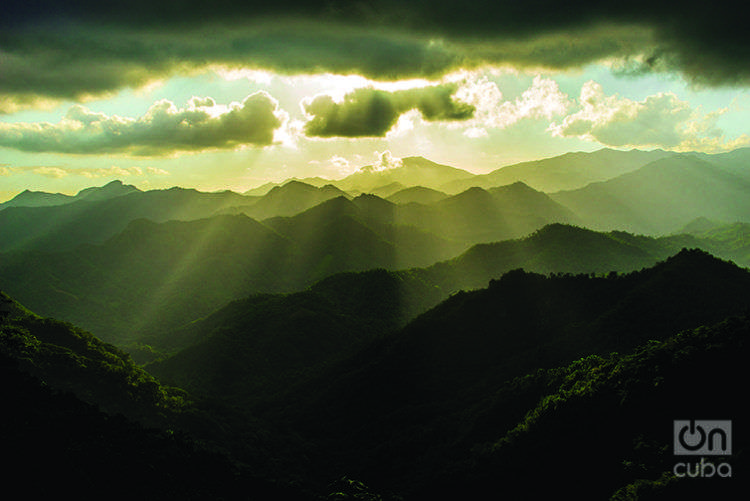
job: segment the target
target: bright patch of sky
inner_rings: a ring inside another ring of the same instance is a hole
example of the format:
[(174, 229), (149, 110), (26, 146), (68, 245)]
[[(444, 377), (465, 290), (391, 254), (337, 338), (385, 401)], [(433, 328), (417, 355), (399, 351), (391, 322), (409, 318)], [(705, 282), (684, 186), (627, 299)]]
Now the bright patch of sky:
[[(231, 103), (241, 103), (250, 95), (262, 91), (278, 103), (278, 111), (287, 118), (275, 136), (276, 144), (261, 147), (240, 145), (157, 156), (135, 156), (122, 151), (107, 151), (100, 154), (64, 154), (57, 152), (23, 152), (9, 140), (0, 147), (0, 199), (7, 199), (31, 185), (39, 190), (71, 193), (118, 178), (144, 189), (180, 185), (209, 190), (230, 189), (241, 191), (270, 181), (309, 176), (340, 178), (374, 161), (374, 152), (389, 151), (395, 158), (416, 155), (481, 174), (511, 163), (558, 155), (570, 151), (593, 151), (602, 147), (683, 149), (691, 146), (708, 152), (749, 145), (747, 125), (750, 121), (750, 94), (746, 89), (719, 87), (698, 89), (675, 76), (656, 74), (636, 76), (617, 75), (604, 65), (591, 65), (579, 71), (538, 74), (489, 69), (448, 75), (440, 81), (406, 80), (393, 83), (371, 81), (359, 76), (313, 75), (279, 76), (267, 72), (215, 70), (158, 82), (144, 89), (124, 90), (110, 97), (81, 103), (65, 102), (49, 110), (28, 110), (0, 116), (0, 125), (17, 134), (14, 124), (60, 124), (75, 105), (105, 117), (142, 118), (159, 100), (167, 100), (182, 111), (194, 97), (210, 97), (216, 103), (215, 114), (227, 110)], [(306, 136), (303, 129), (306, 118), (301, 102), (326, 94), (339, 104), (356, 88), (370, 87), (394, 94), (405, 89), (446, 84), (455, 83), (459, 86), (454, 98), (462, 96), (477, 108), (473, 118), (466, 120), (428, 120), (416, 109), (402, 114), (384, 137), (322, 138)], [(617, 134), (635, 130), (654, 116), (674, 129), (674, 134), (643, 136), (626, 140)], [(602, 106), (583, 106), (581, 95), (598, 96)], [(620, 114), (604, 117), (603, 109), (618, 109)], [(669, 135), (668, 142), (657, 144)]]

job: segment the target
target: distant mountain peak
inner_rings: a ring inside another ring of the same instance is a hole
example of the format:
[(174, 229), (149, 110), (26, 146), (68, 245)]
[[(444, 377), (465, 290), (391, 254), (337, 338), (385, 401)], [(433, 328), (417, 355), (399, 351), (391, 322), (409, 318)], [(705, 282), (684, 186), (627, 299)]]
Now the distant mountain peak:
[(490, 192), (480, 187), (473, 186), (450, 198), (458, 198), (485, 197), (489, 197), (491, 196)]
[(62, 205), (70, 202), (74, 200), (72, 196), (59, 193), (50, 193), (39, 191), (34, 191), (26, 189), (8, 201), (0, 204), (0, 208), (11, 207), (36, 207)]
[(307, 192), (319, 189), (309, 184), (305, 183), (295, 179), (293, 179), (283, 184), (275, 186), (269, 190), (268, 195), (277, 194), (287, 192), (299, 192), (303, 191)]
[(536, 193), (540, 193), (540, 192), (522, 181), (515, 181), (513, 183), (496, 187), (490, 189), (491, 192), (519, 192)]
[(365, 205), (369, 207), (377, 206), (386, 207), (391, 207), (395, 205), (393, 203), (376, 195), (368, 193), (362, 193), (353, 199), (353, 202), (359, 207)]
[(114, 180), (100, 187), (92, 187), (86, 188), (78, 192), (76, 196), (74, 197), (76, 201), (80, 200), (95, 201), (107, 199), (135, 192), (140, 192), (139, 189), (132, 185), (126, 185), (120, 180)]

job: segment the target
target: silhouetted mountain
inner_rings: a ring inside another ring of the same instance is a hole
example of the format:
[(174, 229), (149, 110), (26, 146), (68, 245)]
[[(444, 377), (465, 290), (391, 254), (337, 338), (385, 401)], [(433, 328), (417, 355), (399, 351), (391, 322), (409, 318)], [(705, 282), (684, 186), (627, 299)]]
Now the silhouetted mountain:
[(516, 183), (510, 186), (495, 188), (489, 191), (478, 188), (472, 188), (462, 193), (444, 199), (429, 206), (404, 205), (399, 212), (401, 221), (405, 224), (410, 224), (425, 230), (468, 245), (520, 237), (538, 229), (547, 224), (555, 222), (573, 223), (577, 221), (576, 217), (571, 211), (550, 199), (547, 195), (532, 189), (522, 183)]
[(391, 183), (397, 182), (407, 187), (414, 186), (423, 186), (429, 188), (438, 189), (438, 187), (454, 180), (470, 177), (474, 174), (464, 170), (436, 163), (421, 157), (408, 157), (401, 159), (402, 165), (380, 170), (373, 170), (366, 166), (359, 171), (335, 182), (336, 186), (345, 191), (357, 191), (366, 193)]
[(0, 204), (0, 210), (10, 207), (40, 207), (61, 205), (72, 202), (74, 197), (70, 195), (66, 195), (61, 193), (52, 193), (24, 190), (12, 199)]
[(41, 207), (62, 205), (82, 200), (94, 201), (112, 198), (134, 192), (139, 190), (133, 186), (129, 185), (124, 185), (121, 181), (117, 180), (111, 182), (104, 186), (100, 187), (93, 187), (84, 189), (74, 196), (67, 195), (56, 193), (35, 192), (26, 190), (7, 202), (0, 204), (0, 210), (9, 207)]
[[(147, 457), (170, 473), (169, 460), (177, 450), (183, 456), (171, 463), (188, 476), (172, 473), (168, 482), (182, 478), (199, 498), (208, 490), (240, 485), (261, 496), (303, 496), (299, 490), (283, 486), (288, 478), (316, 493), (341, 474), (365, 480), (375, 492), (393, 492), (407, 500), (480, 496), (499, 480), (513, 498), (575, 493), (580, 499), (600, 499), (621, 490), (681, 495), (693, 488), (660, 476), (671, 469), (671, 420), (713, 409), (740, 423), (746, 414), (733, 381), (743, 381), (749, 320), (737, 319), (678, 335), (681, 331), (715, 323), (745, 310), (750, 299), (750, 273), (700, 251), (685, 250), (655, 266), (625, 275), (540, 275), (516, 269), (489, 283), (489, 288), (456, 294), (402, 328), (408, 316), (402, 298), (429, 296), (435, 288), (416, 271), (394, 273), (379, 270), (333, 276), (298, 294), (257, 295), (232, 303), (203, 320), (172, 333), (193, 345), (170, 358), (148, 366), (166, 382), (184, 385), (213, 399), (213, 403), (161, 385), (120, 352), (72, 326), (30, 315), (11, 301), (13, 313), (0, 318), (0, 342), (5, 380), (12, 383), (12, 408), (2, 416), (23, 440), (5, 440), (17, 451), (35, 435), (39, 449), (54, 461), (76, 440), (81, 453), (106, 454), (105, 466)], [(142, 402), (125, 406), (129, 412), (153, 408), (153, 403), (176, 407), (175, 423), (189, 435), (162, 441), (167, 435), (99, 415), (96, 410), (38, 392), (39, 384), (21, 384), (18, 370), (5, 371), (7, 357), (52, 385), (62, 384), (92, 397), (94, 402)], [(747, 440), (738, 434), (732, 464), (742, 469)], [(582, 230), (556, 225), (539, 232), (566, 242), (565, 234)], [(191, 444), (190, 435), (232, 455), (210, 455)], [(262, 480), (237, 467), (242, 464), (268, 464)], [(736, 484), (716, 484), (699, 492), (732, 492)], [(645, 237), (611, 235), (609, 239), (636, 242)], [(533, 482), (540, 468), (549, 472), (546, 483)], [(593, 232), (587, 233), (593, 247), (604, 245)], [(62, 433), (30, 432), (39, 425)], [(204, 478), (190, 480), (202, 464)], [(81, 456), (75, 451), (69, 464), (74, 467)], [(576, 462), (564, 461), (576, 449)]]
[(589, 228), (607, 230), (616, 229), (643, 233), (662, 234), (675, 231), (698, 217), (730, 221), (745, 221), (750, 213), (750, 181), (690, 155), (675, 155), (649, 164), (635, 171), (605, 182), (592, 184), (582, 189), (550, 194), (551, 198), (575, 212)]
[(438, 237), (413, 228), (392, 225), (393, 217), (387, 210), (394, 204), (372, 196), (361, 196), (352, 203), (341, 196), (291, 218), (273, 218), (262, 224), (245, 216), (221, 216), (200, 220), (157, 223), (144, 219), (135, 220), (121, 233), (98, 245), (84, 245), (67, 251), (15, 253), (4, 255), (0, 263), (0, 283), (14, 295), (42, 314), (71, 321), (112, 342), (125, 343), (142, 333), (170, 329), (206, 315), (230, 301), (258, 292), (289, 292), (301, 289), (334, 273), (379, 268), (395, 269), (428, 265), (456, 254), (461, 248)]
[(418, 203), (427, 205), (436, 203), (448, 197), (448, 195), (442, 192), (420, 186), (416, 186), (403, 189), (385, 198), (395, 204)]
[(220, 216), (209, 219), (186, 222), (175, 221), (159, 224), (143, 219), (134, 221), (121, 233), (101, 245), (81, 246), (74, 250), (54, 253), (22, 253), (6, 256), (0, 264), (0, 280), (7, 290), (40, 313), (74, 322), (111, 341), (123, 342), (147, 326), (155, 328), (165, 325), (181, 324), (207, 314), (229, 301), (258, 290), (282, 290), (286, 284), (279, 275), (290, 262), (294, 244), (259, 223), (244, 216)]
[(474, 246), (456, 258), (433, 265), (423, 271), (427, 280), (440, 286), (447, 292), (463, 289), (484, 287), (490, 278), (500, 276), (509, 271), (519, 268), (538, 273), (590, 273), (605, 274), (611, 272), (628, 272), (651, 266), (677, 252), (684, 247), (709, 247), (704, 241), (685, 235), (658, 238), (639, 237), (622, 232), (602, 233), (564, 224), (551, 224), (524, 238)]
[[(138, 191), (116, 197), (96, 201), (98, 191), (91, 192), (82, 200), (60, 206), (48, 207), (10, 207), (0, 212), (0, 233), (4, 236), (0, 243), (0, 251), (19, 250), (56, 250), (71, 249), (83, 243), (100, 243), (122, 231), (134, 219), (145, 218), (158, 222), (173, 220), (193, 220), (207, 217), (224, 208), (243, 204), (247, 198), (228, 191), (217, 193), (205, 193), (190, 189), (173, 188), (166, 190)], [(95, 201), (87, 201), (90, 196)]]
[(35, 316), (0, 292), (3, 301), (17, 305), (13, 313), (0, 319), (0, 371), (3, 400), (0, 427), (4, 453), (14, 460), (4, 466), (4, 475), (23, 485), (24, 495), (38, 497), (67, 495), (88, 499), (129, 496), (164, 499), (232, 498), (239, 492), (247, 496), (278, 499), (313, 499), (297, 488), (263, 479), (223, 454), (208, 451), (179, 429), (184, 425), (200, 428), (204, 419), (183, 390), (163, 387), (147, 373), (134, 365), (129, 356), (72, 325)]
[[(392, 223), (403, 219), (399, 206), (372, 195), (362, 195), (350, 201), (340, 196), (290, 218), (272, 218), (261, 224), (244, 216), (224, 216), (188, 222), (153, 223), (147, 220), (133, 221), (123, 233), (102, 244), (58, 252), (5, 254), (0, 262), (0, 281), (12, 294), (41, 313), (73, 322), (112, 342), (123, 343), (145, 332), (166, 331), (208, 314), (228, 302), (256, 292), (292, 292), (338, 272), (359, 271), (380, 267), (393, 270), (432, 265), (456, 255), (465, 247), (414, 227)], [(744, 227), (736, 227), (734, 237), (717, 232), (697, 238), (684, 235), (656, 239), (617, 232), (606, 234), (554, 224), (524, 239), (475, 246), (458, 258), (417, 271), (424, 281), (440, 288), (427, 306), (432, 306), (455, 290), (485, 286), (488, 280), (518, 267), (542, 273), (601, 273), (630, 271), (648, 266), (684, 247), (699, 247), (747, 266), (750, 262)], [(471, 217), (482, 223), (484, 214), (499, 203), (491, 193), (478, 189), (479, 202)], [(444, 228), (458, 228), (473, 221), (469, 218), (443, 221)], [(509, 191), (523, 193), (529, 189), (521, 185)], [(452, 203), (469, 205), (458, 197)], [(510, 196), (507, 203), (521, 205)], [(459, 216), (466, 211), (449, 209)], [(463, 195), (474, 201), (472, 192)]]
[[(339, 274), (319, 282), (307, 291), (286, 295), (258, 295), (234, 302), (205, 319), (158, 339), (161, 346), (170, 341), (174, 346), (192, 345), (166, 360), (149, 364), (146, 369), (166, 383), (178, 383), (198, 395), (231, 395), (235, 404), (255, 401), (281, 392), (308, 372), (344, 358), (366, 343), (402, 327), (413, 314), (413, 301), (423, 302), (432, 299), (434, 288), (416, 278), (382, 270)], [(407, 295), (411, 300), (402, 300)]]
[[(545, 388), (522, 389), (505, 386), (515, 377), (566, 364), (589, 355), (607, 356), (613, 351), (628, 353), (651, 340), (664, 340), (685, 329), (714, 323), (745, 310), (750, 298), (750, 273), (702, 252), (686, 250), (654, 267), (618, 277), (594, 278), (587, 275), (546, 277), (518, 270), (507, 274), (483, 290), (457, 294), (412, 322), (401, 331), (382, 340), (298, 388), (266, 411), (269, 419), (282, 420), (295, 429), (304, 430), (308, 439), (327, 448), (315, 461), (332, 461), (333, 468), (342, 468), (376, 487), (410, 490), (416, 499), (426, 477), (468, 461), (468, 452), (475, 444), (498, 439), (515, 426), (545, 393)], [(513, 398), (504, 405), (500, 399)]]
[(290, 218), (273, 218), (263, 221), (266, 225), (295, 242), (301, 251), (298, 260), (293, 266), (309, 279), (317, 280), (341, 271), (357, 271), (380, 267), (391, 269), (425, 266), (454, 255), (461, 249), (460, 245), (427, 232), (416, 226), (404, 225), (398, 214), (396, 205), (373, 195), (360, 195), (350, 201), (343, 197), (337, 197)]
[(593, 182), (604, 181), (635, 170), (653, 161), (672, 155), (668, 152), (657, 150), (647, 152), (638, 150), (620, 151), (605, 148), (591, 153), (583, 152), (568, 153), (555, 157), (505, 166), (488, 173), (454, 181), (441, 186), (441, 189), (449, 193), (455, 193), (474, 187), (488, 188), (510, 184), (520, 181), (540, 191), (551, 192), (581, 188)]
[(327, 200), (340, 196), (349, 197), (348, 194), (329, 184), (322, 187), (317, 187), (298, 181), (290, 181), (282, 185), (273, 187), (264, 195), (251, 203), (244, 205), (227, 209), (223, 212), (241, 213), (258, 220), (279, 216), (291, 216), (313, 207)]
[[(571, 494), (577, 499), (702, 499), (715, 497), (730, 499), (743, 496), (746, 480), (735, 472), (747, 467), (747, 436), (732, 434), (732, 456), (698, 458), (673, 455), (673, 420), (706, 414), (729, 417), (735, 423), (748, 421), (747, 408), (736, 394), (748, 376), (744, 361), (749, 357), (747, 339), (750, 334), (750, 320), (746, 317), (730, 318), (716, 325), (683, 332), (661, 341), (651, 341), (627, 355), (589, 356), (564, 367), (538, 372), (506, 384), (492, 403), (491, 414), (498, 414), (523, 398), (539, 397), (516, 426), (483, 445), (474, 447), (471, 456), (446, 468), (434, 470), (409, 499), (421, 499), (479, 497), (501, 483), (506, 494), (515, 498), (539, 499)], [(706, 462), (704, 478), (677, 478), (673, 472), (677, 463), (690, 463), (691, 472), (701, 460)], [(732, 470), (732, 477), (726, 477), (727, 464)], [(537, 481), (543, 471), (544, 482)], [(720, 474), (715, 470), (723, 463)]]
[(281, 182), (269, 182), (257, 187), (247, 190), (241, 194), (254, 197), (259, 196), (263, 196), (269, 193), (274, 187), (281, 187), (291, 182), (297, 182), (317, 187), (322, 187), (332, 183), (332, 180), (319, 177), (298, 178), (294, 177)]
[(109, 199), (135, 192), (141, 192), (135, 186), (122, 184), (122, 181), (116, 180), (101, 187), (95, 187), (83, 189), (74, 197), (76, 201), (79, 200), (96, 201)]

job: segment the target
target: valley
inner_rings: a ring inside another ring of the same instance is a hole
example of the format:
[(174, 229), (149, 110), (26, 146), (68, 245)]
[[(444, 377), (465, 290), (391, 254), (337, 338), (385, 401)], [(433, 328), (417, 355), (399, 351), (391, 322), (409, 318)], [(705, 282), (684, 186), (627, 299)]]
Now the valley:
[[(606, 149), (515, 164), (481, 175), (411, 156), (392, 169), (365, 168), (343, 179), (305, 178), (266, 184), (243, 193), (182, 188), (144, 190), (116, 181), (71, 195), (24, 191), (0, 207), (0, 351), (8, 410), (3, 417), (4, 440), (17, 453), (28, 446), (47, 451), (44, 472), (69, 459), (54, 477), (65, 486), (85, 482), (77, 471), (91, 467), (92, 457), (108, 457), (89, 473), (91, 492), (163, 472), (161, 497), (232, 499), (240, 489), (258, 499), (355, 499), (404, 500), (478, 498), (499, 482), (511, 498), (543, 498), (567, 492), (579, 499), (682, 499), (688, 495), (729, 495), (739, 487), (747, 460), (744, 434), (734, 436), (731, 477), (698, 484), (671, 474), (671, 420), (706, 415), (731, 418), (739, 429), (748, 416), (741, 402), (750, 319), (750, 149), (720, 155)], [(18, 476), (35, 464), (27, 457), (13, 468)], [(544, 469), (547, 482), (534, 482), (538, 471)], [(148, 497), (133, 484), (127, 492)]]

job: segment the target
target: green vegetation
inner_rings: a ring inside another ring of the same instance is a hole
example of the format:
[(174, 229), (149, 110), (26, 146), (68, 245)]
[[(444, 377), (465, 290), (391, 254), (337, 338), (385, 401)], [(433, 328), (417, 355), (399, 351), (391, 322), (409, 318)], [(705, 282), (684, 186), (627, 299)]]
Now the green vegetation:
[[(503, 470), (497, 469), (492, 445), (505, 436), (529, 436), (534, 445), (524, 456), (526, 472), (509, 474), (533, 483), (534, 462), (544, 457), (531, 424), (566, 398), (612, 392), (598, 386), (614, 384), (615, 376), (629, 373), (617, 364), (644, 371), (628, 379), (614, 401), (627, 403), (647, 396), (654, 383), (670, 387), (651, 355), (684, 343), (674, 350), (708, 356), (715, 329), (698, 329), (694, 335), (671, 336), (684, 330), (712, 324), (744, 311), (750, 303), (750, 273), (700, 251), (684, 251), (654, 267), (627, 274), (545, 276), (516, 269), (484, 289), (456, 294), (400, 329), (392, 311), (394, 274), (383, 271), (332, 277), (305, 293), (283, 296), (260, 296), (236, 303), (195, 326), (194, 336), (204, 331), (208, 336), (171, 358), (149, 367), (171, 384), (182, 385), (240, 407), (261, 420), (292, 432), (299, 442), (281, 442), (278, 448), (299, 447), (315, 466), (305, 468), (287, 452), (284, 466), (321, 491), (330, 472), (340, 472), (366, 482), (376, 493), (397, 492), (409, 499), (434, 499), (443, 488), (480, 494), (477, 482), (495, 482)], [(644, 492), (663, 472), (652, 468), (644, 478), (639, 465), (654, 461), (660, 449), (647, 441), (638, 449), (644, 458), (635, 458), (618, 444), (611, 465), (616, 471), (580, 497), (598, 499), (635, 482), (633, 488)], [(614, 420), (618, 410), (603, 412), (584, 406), (570, 411), (573, 417), (590, 412), (604, 423)], [(566, 492), (574, 489), (572, 477), (548, 484)], [(597, 460), (593, 453), (580, 459), (587, 467)], [(252, 451), (237, 448), (238, 457), (254, 457)], [(659, 419), (675, 419), (665, 407)], [(699, 406), (714, 402), (700, 393)], [(525, 484), (504, 480), (520, 492)], [(738, 407), (721, 415), (740, 417)], [(667, 432), (657, 439), (666, 444), (672, 436)], [(634, 412), (643, 412), (649, 405), (635, 404)], [(662, 428), (655, 420), (653, 436)], [(370, 325), (372, 335), (360, 338)], [(560, 426), (577, 426), (562, 420)]]
[[(626, 355), (590, 356), (563, 367), (537, 374), (549, 390), (517, 425), (497, 442), (477, 450), (476, 460), (488, 474), (493, 467), (509, 478), (506, 486), (535, 497), (551, 495), (555, 492), (577, 490), (579, 498), (594, 499), (696, 499), (702, 497), (732, 497), (744, 480), (738, 477), (702, 479), (677, 478), (671, 471), (675, 463), (686, 458), (673, 457), (670, 425), (677, 416), (692, 416), (707, 412), (717, 416), (731, 416), (737, 424), (747, 419), (747, 410), (738, 395), (747, 376), (742, 366), (748, 354), (747, 338), (750, 333), (750, 317), (732, 317), (713, 326), (683, 331), (662, 341), (650, 341)], [(745, 440), (734, 441), (741, 449), (729, 458), (713, 458), (720, 462), (729, 461), (734, 471), (746, 467)], [(471, 486), (481, 493), (481, 487), (475, 484)], [(534, 482), (541, 475), (545, 482)], [(495, 481), (487, 476), (482, 482)]]
[[(221, 397), (236, 405), (244, 405), (282, 393), (294, 382), (306, 378), (309, 374), (351, 355), (359, 348), (400, 328), (419, 310), (426, 309), (425, 302), (438, 302), (437, 291), (417, 278), (380, 270), (366, 272), (339, 274), (317, 283), (308, 291), (285, 295), (257, 295), (232, 303), (205, 319), (153, 340), (144, 339), (173, 350), (183, 348), (176, 355), (147, 365), (146, 369), (164, 381), (183, 387), (198, 395)], [(420, 301), (417, 305), (401, 299), (406, 296)]]
[(38, 378), (51, 387), (64, 392), (70, 392), (89, 404), (95, 404), (108, 413), (127, 415), (135, 419), (154, 422), (163, 422), (162, 413), (177, 411), (186, 403), (184, 393), (179, 390), (161, 386), (153, 377), (135, 364), (128, 354), (111, 345), (104, 343), (92, 335), (70, 324), (40, 317), (19, 308), (0, 324), (0, 349), (5, 356), (16, 360), (20, 369)]
[[(489, 492), (508, 499), (573, 498), (599, 500), (737, 498), (747, 467), (747, 412), (743, 401), (750, 320), (750, 257), (748, 246), (746, 150), (717, 156), (601, 151), (597, 155), (573, 154), (573, 184), (592, 176), (620, 177), (550, 196), (521, 183), (470, 188), (452, 196), (434, 189), (465, 178), (468, 174), (413, 157), (391, 172), (364, 172), (354, 178), (391, 200), (315, 180), (289, 182), (249, 196), (178, 189), (144, 192), (116, 183), (68, 197), (29, 193), (0, 208), (0, 284), (9, 295), (0, 292), (0, 373), (4, 395), (0, 437), (13, 462), (5, 471), (38, 497), (74, 492), (84, 497), (130, 496), (151, 499), (284, 499), (414, 501), (441, 499), (482, 499)], [(737, 432), (733, 437), (732, 478), (686, 479), (673, 475), (672, 419), (733, 419)], [(534, 176), (564, 164), (562, 158), (485, 175), (484, 181), (512, 173)], [(681, 233), (658, 237), (624, 232), (623, 228), (665, 232), (682, 227)], [(600, 233), (580, 225), (621, 228)]]

